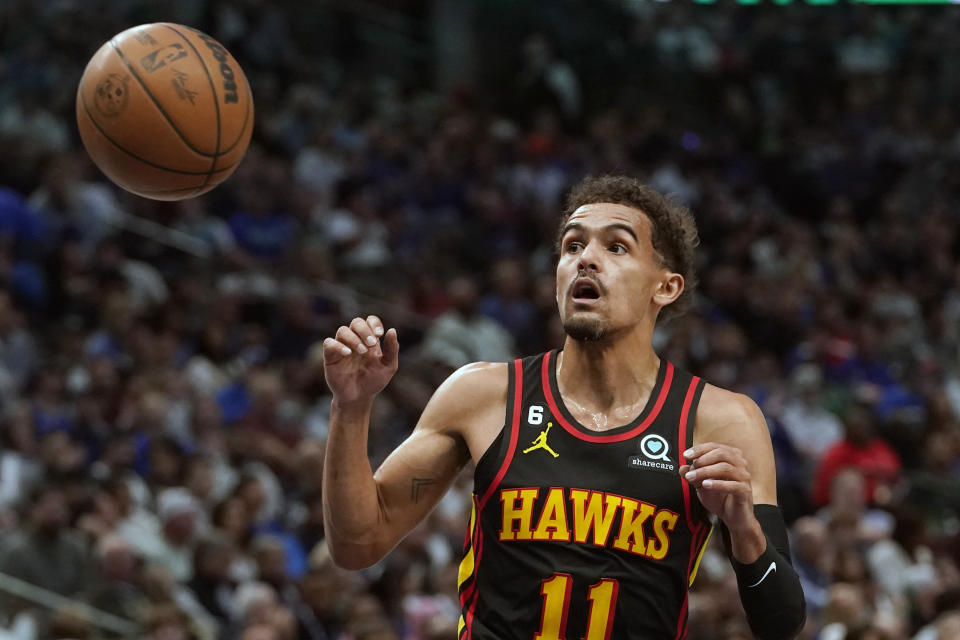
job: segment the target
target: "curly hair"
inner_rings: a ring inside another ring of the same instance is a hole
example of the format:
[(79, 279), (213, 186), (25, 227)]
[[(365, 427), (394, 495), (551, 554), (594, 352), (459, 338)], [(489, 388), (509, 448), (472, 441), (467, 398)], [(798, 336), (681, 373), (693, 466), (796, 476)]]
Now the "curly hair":
[(681, 275), (684, 279), (685, 286), (681, 296), (670, 305), (661, 310), (660, 320), (680, 315), (689, 308), (697, 282), (695, 271), (695, 248), (700, 244), (695, 221), (689, 209), (637, 180), (626, 176), (604, 176), (588, 176), (572, 187), (567, 197), (565, 210), (559, 228), (556, 241), (556, 248), (558, 255), (564, 227), (570, 216), (580, 207), (587, 204), (604, 203), (620, 204), (639, 210), (650, 220), (652, 245), (660, 260), (661, 266)]

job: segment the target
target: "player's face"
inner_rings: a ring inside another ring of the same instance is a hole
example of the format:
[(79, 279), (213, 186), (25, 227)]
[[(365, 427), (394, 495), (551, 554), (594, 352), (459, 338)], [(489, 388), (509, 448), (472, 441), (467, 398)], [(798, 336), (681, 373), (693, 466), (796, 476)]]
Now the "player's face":
[(577, 340), (599, 340), (635, 325), (656, 309), (650, 304), (662, 288), (663, 283), (673, 277), (674, 285), (679, 276), (663, 266), (659, 256), (652, 246), (650, 221), (641, 211), (625, 205), (605, 203), (583, 205), (571, 215), (564, 228), (557, 271), (557, 299), (562, 323), (567, 334)]

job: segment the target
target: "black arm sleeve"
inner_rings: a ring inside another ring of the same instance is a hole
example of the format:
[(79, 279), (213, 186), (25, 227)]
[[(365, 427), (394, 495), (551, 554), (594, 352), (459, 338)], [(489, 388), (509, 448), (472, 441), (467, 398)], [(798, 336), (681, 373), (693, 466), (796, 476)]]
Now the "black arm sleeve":
[(779, 508), (774, 505), (760, 504), (754, 506), (754, 513), (762, 528), (767, 540), (767, 548), (758, 560), (750, 564), (741, 564), (732, 556), (728, 529), (720, 522), (720, 527), (723, 543), (736, 573), (740, 597), (751, 629), (758, 640), (785, 640), (795, 638), (803, 628), (806, 616), (806, 603), (798, 575), (792, 566), (786, 526)]

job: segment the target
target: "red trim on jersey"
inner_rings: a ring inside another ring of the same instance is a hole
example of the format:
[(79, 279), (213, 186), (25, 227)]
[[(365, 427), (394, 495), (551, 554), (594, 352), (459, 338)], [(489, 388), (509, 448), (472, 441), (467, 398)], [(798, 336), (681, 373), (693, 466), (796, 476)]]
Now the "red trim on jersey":
[(514, 363), (515, 373), (513, 407), (513, 413), (511, 423), (510, 440), (507, 452), (499, 470), (478, 504), (478, 512), (477, 517), (479, 521), (481, 511), (504, 477), (512, 461), (517, 445), (521, 412), (523, 381), (522, 361), (518, 358)]
[(472, 637), (472, 624), (477, 596), (477, 575), (482, 547), (482, 530), (480, 522), (479, 508), (477, 510), (476, 518), (471, 536), (474, 556), (474, 572), (470, 583), (463, 591), (460, 595), (461, 611), (465, 611), (464, 616), (465, 625), (463, 639), (468, 640)]
[(507, 451), (500, 468), (481, 499), (477, 502), (474, 543), (475, 565), (473, 583), (464, 593), (461, 600), (462, 606), (472, 595), (472, 601), (464, 614), (465, 630), (464, 640), (469, 640), (472, 636), (472, 626), (479, 594), (477, 583), (483, 548), (483, 539), (481, 522), (482, 518), (482, 510), (501, 482), (513, 460), (517, 445), (522, 406), (523, 374), (522, 360), (518, 359), (513, 362), (515, 371), (513, 395), (513, 411), (510, 427), (510, 439)]
[[(465, 546), (464, 553), (466, 553), (467, 545), (473, 548), (471, 550), (474, 555), (474, 569), (468, 585), (460, 592), (459, 597), (461, 605), (461, 611), (467, 608), (467, 603), (475, 590), (478, 565), (477, 561), (478, 557), (478, 545), (481, 534), (480, 522), (479, 517), (475, 515), (475, 520), (473, 529), (467, 532), (467, 539)], [(476, 501), (476, 496), (473, 497), (474, 501)]]
[(696, 559), (699, 555), (699, 550), (704, 541), (706, 534), (710, 531), (709, 527), (702, 527), (698, 524), (697, 528), (692, 530), (690, 550), (688, 560), (688, 565), (684, 584), (685, 586), (684, 599), (678, 616), (677, 629), (675, 640), (681, 640), (686, 637), (686, 630), (687, 614), (689, 598), (690, 578)]
[[(686, 520), (691, 533), (691, 543), (685, 582), (685, 591), (683, 603), (678, 618), (676, 640), (680, 640), (686, 636), (686, 625), (689, 594), (689, 581), (695, 560), (699, 553), (699, 548), (703, 541), (703, 533), (701, 529), (710, 530), (693, 521), (692, 512), (692, 499), (689, 483), (681, 476), (681, 483)], [(679, 423), (678, 436), (678, 442), (679, 462), (683, 463), (683, 453), (686, 449), (688, 423), (691, 406), (700, 378), (694, 376), (689, 384), (682, 407)]]
[(469, 611), (467, 604), (474, 592), (475, 588), (475, 576), (470, 584), (459, 594), (459, 598), (461, 606), (461, 611), (465, 610), (465, 609)]
[[(682, 408), (679, 422), (678, 437), (678, 449), (679, 455), (678, 462), (682, 465), (684, 462), (683, 457), (683, 453), (686, 449), (687, 435), (687, 430), (689, 419), (689, 413), (700, 377), (694, 376), (691, 381), (686, 394)], [(695, 523), (693, 522), (691, 506), (691, 494), (689, 484), (684, 478), (681, 478), (681, 482), (686, 519), (689, 527), (692, 532), (695, 528)]]
[[(678, 615), (677, 628), (675, 640), (681, 640), (685, 635), (685, 631), (689, 598), (689, 585), (690, 565), (688, 562), (688, 569), (686, 573), (686, 577), (684, 583), (684, 597), (681, 608)], [(692, 558), (695, 550), (695, 546), (697, 535), (691, 535), (690, 558)]]
[(465, 640), (470, 640), (472, 637), (472, 624), (475, 614), (476, 606), (479, 599), (479, 588), (477, 588), (477, 574), (482, 556), (483, 548), (483, 531), (480, 525), (480, 514), (478, 510), (477, 523), (477, 540), (475, 544), (475, 552), (476, 556), (475, 561), (474, 587), (472, 596), (472, 601), (465, 616), (466, 636)]
[(595, 435), (584, 433), (572, 425), (562, 414), (553, 396), (550, 383), (549, 370), (550, 357), (548, 353), (543, 357), (542, 374), (542, 386), (545, 397), (554, 417), (568, 433), (582, 440), (594, 443), (604, 443), (621, 442), (637, 436), (647, 429), (657, 417), (667, 397), (671, 385), (673, 374), (673, 365), (669, 362), (665, 362), (667, 368), (661, 388), (650, 414), (637, 426), (625, 432), (611, 435)]

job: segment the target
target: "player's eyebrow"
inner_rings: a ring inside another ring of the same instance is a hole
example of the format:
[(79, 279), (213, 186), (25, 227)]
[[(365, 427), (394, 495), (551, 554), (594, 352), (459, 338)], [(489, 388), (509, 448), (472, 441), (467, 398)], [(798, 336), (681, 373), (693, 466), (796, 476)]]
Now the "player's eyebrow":
[[(633, 228), (626, 224), (622, 223), (611, 223), (603, 228), (603, 231), (621, 230), (630, 235), (634, 242), (639, 243), (639, 240), (637, 235)], [(561, 236), (565, 236), (570, 231), (584, 231), (585, 227), (581, 224), (576, 222), (569, 222), (564, 227)]]

